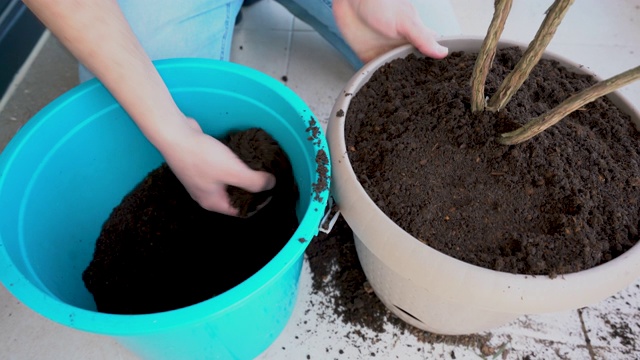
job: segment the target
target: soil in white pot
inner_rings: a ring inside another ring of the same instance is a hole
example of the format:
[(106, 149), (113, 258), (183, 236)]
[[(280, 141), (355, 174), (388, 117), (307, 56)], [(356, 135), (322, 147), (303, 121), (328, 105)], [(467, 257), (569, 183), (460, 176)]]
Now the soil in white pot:
[(276, 175), (276, 187), (265, 194), (254, 195), (236, 188), (230, 188), (229, 193), (233, 203), (243, 212), (251, 211), (267, 197), (272, 196), (268, 204), (254, 215), (246, 219), (227, 216), (205, 210), (194, 201), (166, 164), (150, 172), (114, 209), (104, 224), (96, 244), (93, 260), (82, 274), (87, 289), (92, 293), (99, 312), (123, 314), (143, 314), (177, 309), (209, 299), (241, 283), (269, 262), (284, 247), (299, 225), (295, 210), (298, 192), (288, 157), (275, 140), (262, 129), (250, 129), (231, 134), (222, 141), (253, 169), (266, 171)]
[[(470, 109), (470, 80), (477, 53), (456, 52), (441, 60), (411, 56), (387, 64), (378, 70), (354, 97), (348, 110), (345, 132), (349, 157), (357, 177), (368, 194), (387, 216), (419, 240), (444, 253), (468, 263), (500, 271), (522, 274), (554, 276), (588, 269), (615, 258), (637, 243), (640, 217), (640, 172), (639, 135), (630, 119), (606, 98), (597, 99), (527, 142), (512, 146), (501, 145), (494, 140), (499, 134), (516, 129), (530, 119), (542, 114), (574, 93), (596, 82), (591, 76), (574, 74), (552, 60), (542, 60), (505, 109), (499, 112), (472, 113)], [(486, 95), (491, 96), (522, 55), (517, 47), (498, 51), (486, 84)]]

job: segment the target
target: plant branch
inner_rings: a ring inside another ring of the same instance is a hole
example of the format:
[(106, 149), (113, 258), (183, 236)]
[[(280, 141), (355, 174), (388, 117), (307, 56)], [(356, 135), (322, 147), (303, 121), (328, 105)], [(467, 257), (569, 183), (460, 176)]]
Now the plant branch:
[(493, 17), (479, 53), (474, 67), (471, 82), (471, 104), (472, 112), (483, 111), (485, 106), (485, 93), (484, 95), (485, 82), (492, 64), (497, 49), (497, 45), (504, 28), (505, 23), (510, 11), (512, 4), (512, 0), (495, 0)]
[(570, 113), (595, 100), (600, 97), (608, 94), (634, 81), (640, 79), (640, 65), (608, 79), (600, 82), (571, 96), (557, 106), (546, 113), (533, 119), (517, 130), (507, 133), (501, 134), (498, 140), (501, 144), (510, 145), (516, 144), (522, 142), (531, 138), (557, 123)]
[(498, 111), (504, 108), (511, 98), (528, 77), (531, 71), (538, 62), (547, 46), (551, 40), (568, 9), (575, 0), (555, 0), (549, 9), (545, 18), (533, 40), (529, 45), (522, 57), (513, 70), (504, 80), (495, 94), (490, 98), (487, 108), (492, 111)]

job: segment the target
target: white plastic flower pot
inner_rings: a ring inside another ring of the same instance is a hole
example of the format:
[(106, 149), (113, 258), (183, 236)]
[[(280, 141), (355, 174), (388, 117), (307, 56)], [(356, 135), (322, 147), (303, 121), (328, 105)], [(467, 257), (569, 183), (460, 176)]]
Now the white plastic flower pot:
[[(599, 302), (623, 289), (640, 276), (640, 245), (636, 246), (614, 260), (590, 269), (553, 278), (545, 276), (528, 276), (495, 271), (465, 263), (429, 247), (406, 232), (385, 215), (369, 197), (356, 178), (347, 153), (344, 125), (349, 119), (348, 109), (352, 98), (379, 67), (392, 60), (417, 52), (411, 45), (394, 49), (369, 63), (351, 79), (338, 97), (328, 128), (328, 138), (332, 159), (333, 180), (332, 187), (333, 196), (342, 214), (354, 233), (355, 243), (361, 265), (376, 294), (393, 313), (406, 322), (418, 328), (440, 334), (466, 334), (489, 330), (527, 314), (556, 312), (579, 308)], [(440, 42), (451, 51), (478, 52), (482, 43), (482, 38), (447, 38)], [(620, 93), (614, 92), (609, 97), (622, 111), (631, 115), (636, 124), (640, 124), (640, 114)], [(557, 60), (568, 67), (574, 67), (576, 72), (587, 73), (586, 69), (560, 56), (547, 52), (544, 57)], [(518, 46), (524, 49), (527, 45), (508, 41), (501, 41), (499, 47)]]

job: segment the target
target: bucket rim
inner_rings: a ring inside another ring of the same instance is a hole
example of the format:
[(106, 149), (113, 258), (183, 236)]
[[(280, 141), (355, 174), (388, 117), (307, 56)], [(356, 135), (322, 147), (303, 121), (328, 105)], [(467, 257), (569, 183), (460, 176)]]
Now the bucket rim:
[[(175, 58), (153, 61), (160, 74), (184, 68), (223, 71), (250, 79), (280, 94), (295, 110), (309, 127), (314, 120), (318, 125), (312, 142), (314, 157), (322, 150), (327, 154), (326, 189), (308, 194), (301, 192), (301, 196), (310, 196), (310, 202), (299, 222), (298, 228), (284, 246), (268, 263), (246, 280), (225, 292), (205, 301), (175, 310), (148, 314), (132, 315), (109, 314), (85, 309), (65, 303), (43, 291), (29, 280), (14, 264), (4, 245), (3, 234), (0, 232), (0, 281), (11, 294), (33, 311), (55, 322), (80, 330), (110, 336), (125, 336), (163, 331), (193, 323), (210, 321), (239, 307), (255, 293), (272, 284), (283, 274), (302, 259), (305, 249), (316, 235), (327, 205), (331, 176), (331, 163), (328, 144), (324, 131), (311, 109), (294, 91), (270, 76), (247, 66), (220, 60), (196, 58)], [(65, 92), (40, 110), (18, 131), (0, 154), (0, 174), (4, 173), (11, 165), (17, 153), (23, 150), (26, 141), (44, 122), (48, 121), (57, 108), (80, 97), (105, 88), (97, 79), (92, 79)], [(4, 189), (5, 177), (0, 175), (0, 194), (11, 189)], [(311, 167), (316, 169), (314, 181), (318, 181), (318, 165), (314, 163)]]

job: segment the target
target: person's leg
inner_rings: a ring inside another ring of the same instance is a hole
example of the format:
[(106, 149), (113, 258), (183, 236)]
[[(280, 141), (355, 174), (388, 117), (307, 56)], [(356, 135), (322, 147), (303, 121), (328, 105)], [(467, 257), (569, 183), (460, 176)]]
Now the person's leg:
[[(353, 67), (359, 69), (363, 64), (342, 37), (335, 22), (332, 11), (332, 0), (276, 0), (294, 15), (312, 27), (342, 54)], [(429, 27), (441, 35), (457, 35), (461, 33), (460, 27), (452, 7), (450, 0), (410, 0), (414, 5), (424, 23)]]
[[(184, 57), (197, 57), (224, 60), (229, 61), (235, 19), (242, 4), (242, 0), (191, 0), (187, 1), (165, 0), (118, 0), (125, 16), (149, 57), (153, 60)], [(84, 66), (80, 65), (79, 72), (80, 81), (84, 82), (94, 76)]]
[(356, 69), (362, 67), (363, 63), (344, 40), (335, 22), (332, 11), (332, 0), (275, 0), (279, 3), (295, 16), (310, 26), (315, 30), (326, 40), (343, 55), (348, 62)]

